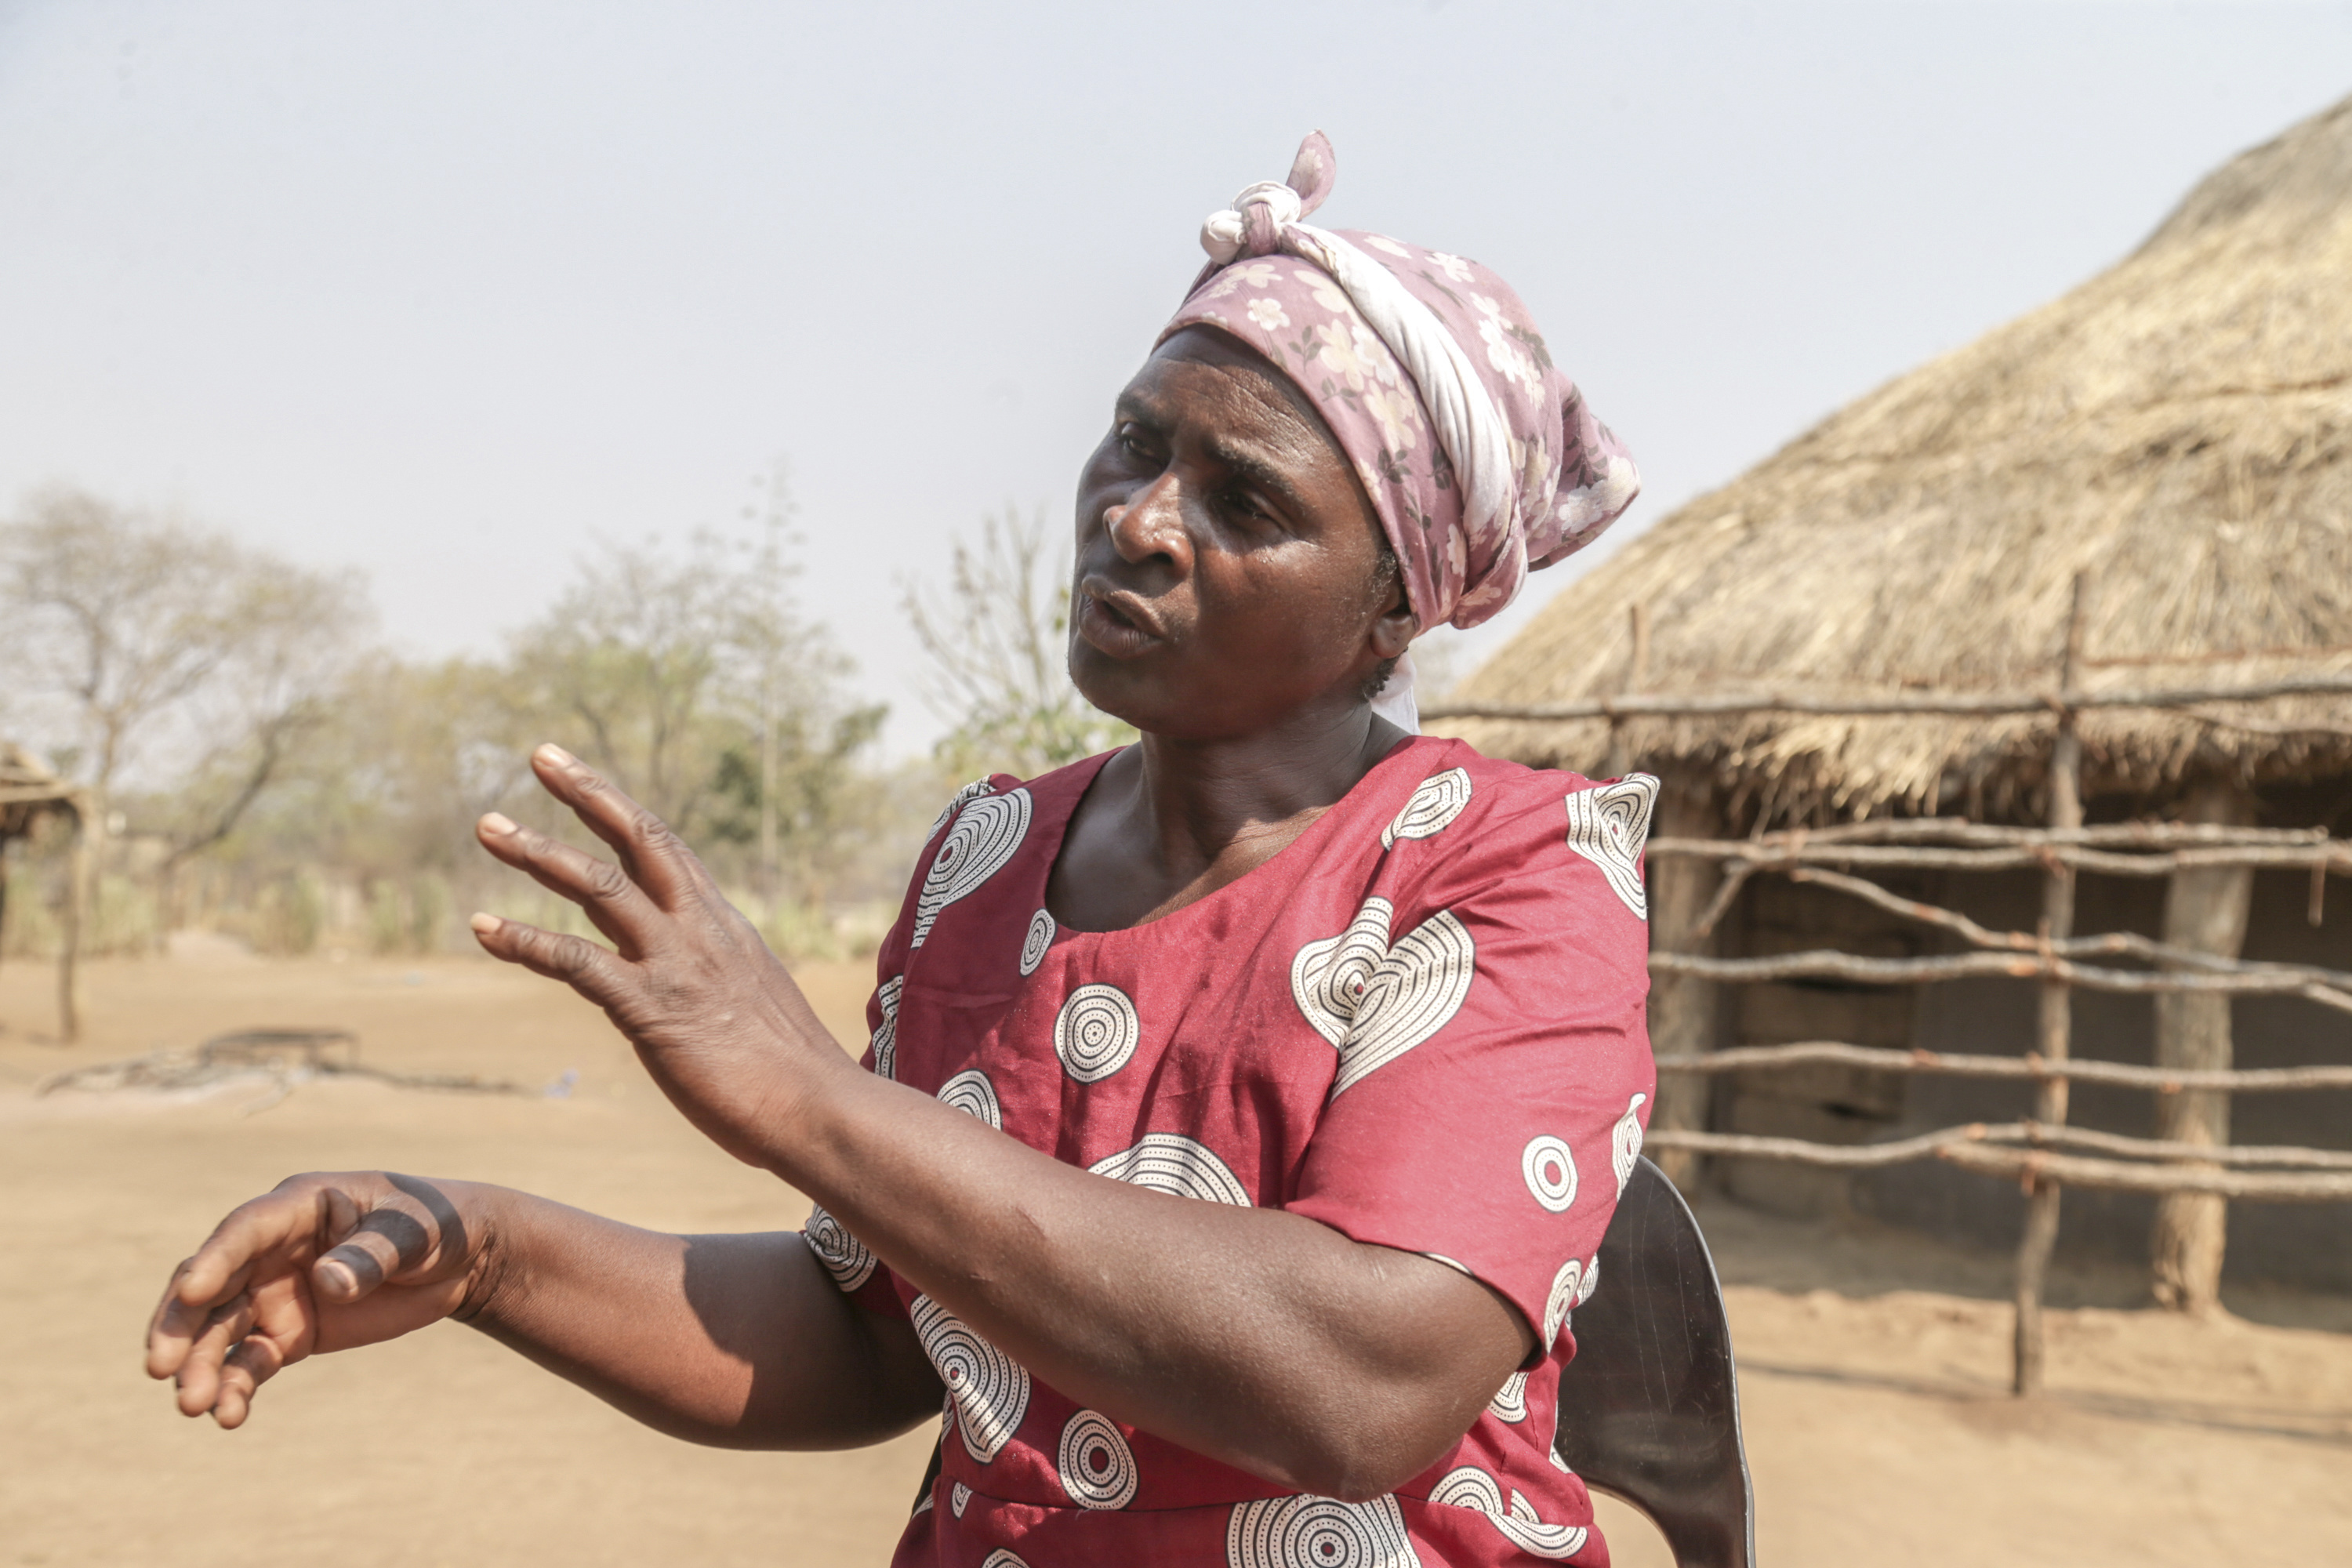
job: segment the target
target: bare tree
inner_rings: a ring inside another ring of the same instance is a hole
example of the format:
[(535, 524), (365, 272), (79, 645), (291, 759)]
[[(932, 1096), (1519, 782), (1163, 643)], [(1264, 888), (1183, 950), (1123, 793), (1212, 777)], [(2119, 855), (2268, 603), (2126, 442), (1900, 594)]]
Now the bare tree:
[(18, 518), (0, 526), (0, 628), (18, 686), (17, 711), (49, 731), (55, 755), (87, 789), (94, 837), (110, 832), (126, 782), (155, 785), (149, 798), (172, 804), (151, 826), (169, 838), (165, 872), (228, 836), (285, 768), (300, 737), (316, 728), (369, 616), (355, 581), (310, 572), (220, 535), (121, 507), (78, 489), (59, 489), (36, 494)]
[(706, 805), (724, 738), (717, 731), (725, 713), (728, 663), (740, 619), (737, 574), (723, 541), (700, 533), (683, 552), (652, 542), (639, 545), (605, 544), (580, 563), (574, 580), (548, 611), (516, 637), (511, 651), (521, 700), (564, 732), (561, 737), (682, 834), (692, 835)]
[(1071, 561), (1068, 550), (1050, 547), (1043, 510), (1024, 523), (1011, 507), (983, 519), (977, 546), (960, 541), (952, 548), (944, 600), (918, 584), (904, 589), (903, 608), (933, 668), (922, 689), (927, 703), (953, 727), (939, 746), (940, 758), (958, 773), (1003, 770), (1031, 776), (1134, 739), (1132, 728), (1095, 710), (1077, 693), (1067, 674)]
[(514, 644), (517, 685), (551, 724), (685, 837), (753, 847), (751, 880), (771, 903), (790, 889), (804, 904), (823, 901), (838, 838), (858, 816), (857, 757), (878, 732), (885, 709), (851, 703), (844, 694), (850, 666), (822, 629), (801, 620), (793, 595), (791, 512), (776, 480), (754, 540), (697, 533), (685, 547), (607, 545), (583, 564), (572, 588)]

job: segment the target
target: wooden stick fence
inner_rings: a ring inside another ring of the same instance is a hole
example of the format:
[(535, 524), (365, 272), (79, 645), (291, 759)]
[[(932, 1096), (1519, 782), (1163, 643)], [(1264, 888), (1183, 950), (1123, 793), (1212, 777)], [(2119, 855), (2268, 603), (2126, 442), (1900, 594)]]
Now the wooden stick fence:
[[(1433, 703), (1424, 717), (1544, 722), (1608, 721), (1612, 773), (1629, 767), (1625, 724), (1632, 720), (1791, 714), (1849, 717), (2047, 715), (2053, 722), (2049, 815), (2042, 828), (1995, 826), (1956, 818), (1888, 819), (1727, 839), (1662, 837), (1647, 844), (1649, 857), (1712, 859), (1721, 879), (1687, 936), (1707, 937), (1758, 873), (1786, 875), (1954, 936), (1969, 951), (1916, 958), (1879, 958), (1824, 950), (1742, 959), (1654, 950), (1652, 972), (1735, 984), (1818, 978), (1883, 986), (1992, 976), (2037, 982), (2038, 1015), (2033, 1047), (2015, 1058), (1895, 1050), (1824, 1041), (1661, 1057), (1662, 1073), (1706, 1074), (1826, 1066), (2030, 1081), (2035, 1089), (2033, 1116), (2015, 1122), (1946, 1128), (1881, 1144), (1840, 1147), (1804, 1140), (1654, 1127), (1650, 1148), (1861, 1171), (1928, 1159), (2021, 1184), (2029, 1200), (2015, 1275), (2014, 1390), (2030, 1394), (2042, 1384), (2042, 1300), (2063, 1185), (2278, 1202), (2352, 1201), (2352, 1152), (2135, 1138), (2067, 1126), (2069, 1086), (2098, 1082), (2164, 1095), (2352, 1090), (2352, 1065), (2245, 1070), (2172, 1068), (2075, 1059), (2071, 1053), (2071, 994), (2077, 988), (2122, 993), (2294, 996), (2340, 1013), (2352, 1011), (2352, 972), (2231, 958), (2127, 932), (2074, 935), (2074, 882), (2081, 873), (2148, 879), (2205, 868), (2308, 870), (2310, 922), (2319, 924), (2327, 876), (2352, 876), (2352, 845), (2313, 830), (2158, 823), (2087, 826), (2083, 822), (2081, 715), (2101, 710), (2163, 708), (2213, 724), (2273, 733), (2352, 732), (2346, 724), (2268, 721), (2215, 709), (2294, 697), (2352, 696), (2352, 673), (2313, 673), (2249, 682), (2085, 691), (2084, 671), (2108, 663), (2084, 656), (2091, 584), (2077, 576), (2059, 679), (2050, 691), (1873, 693), (1844, 696), (1772, 691), (1684, 695), (1645, 694), (1649, 620), (1638, 606), (1633, 618), (1635, 655), (1626, 689), (1612, 696), (1554, 704)], [(1903, 897), (1854, 872), (1864, 870), (2016, 871), (2043, 874), (2042, 914), (2034, 932), (1993, 931), (1959, 910)], [(2098, 957), (2137, 961), (2145, 970), (2082, 962)]]
[[(2295, 996), (2339, 1012), (2352, 1012), (2352, 972), (2227, 958), (2161, 943), (2134, 932), (2071, 936), (2071, 899), (2045, 898), (2042, 927), (2035, 932), (1994, 931), (1958, 910), (1901, 896), (1832, 865), (1995, 870), (2038, 865), (2053, 884), (2083, 869), (2145, 877), (2181, 866), (2280, 866), (2352, 874), (2352, 847), (2315, 833), (2137, 826), (2121, 828), (1992, 828), (1940, 821), (1878, 824), (1739, 840), (1663, 840), (1652, 853), (1712, 857), (1727, 867), (1722, 886), (1699, 923), (1711, 929), (1752, 874), (1776, 871), (1955, 936), (1974, 951), (1917, 958), (1870, 957), (1828, 949), (1742, 959), (1656, 951), (1652, 971), (1736, 984), (1822, 978), (1872, 985), (1918, 984), (1983, 976), (2036, 980), (2059, 1004), (2042, 1007), (2036, 1049), (2018, 1057), (1902, 1051), (1822, 1041), (1661, 1058), (1661, 1072), (1718, 1073), (1825, 1065), (2029, 1081), (2036, 1087), (2035, 1117), (2021, 1122), (1948, 1128), (1875, 1145), (1835, 1146), (1795, 1139), (1665, 1129), (1650, 1135), (1652, 1148), (1861, 1171), (1931, 1159), (2024, 1185), (2029, 1208), (2019, 1256), (2014, 1388), (2026, 1394), (2042, 1384), (2042, 1300), (2062, 1186), (2277, 1202), (2352, 1202), (2352, 1152), (2289, 1147), (2241, 1149), (2102, 1133), (2066, 1126), (2065, 1086), (2085, 1080), (2166, 1094), (2352, 1089), (2352, 1066), (2195, 1072), (2073, 1058), (2066, 997), (2074, 987), (2126, 994), (2202, 993)], [(2137, 970), (2080, 962), (2086, 957), (2118, 957), (2166, 967)], [(1911, 834), (1942, 842), (1928, 846), (1895, 842)]]

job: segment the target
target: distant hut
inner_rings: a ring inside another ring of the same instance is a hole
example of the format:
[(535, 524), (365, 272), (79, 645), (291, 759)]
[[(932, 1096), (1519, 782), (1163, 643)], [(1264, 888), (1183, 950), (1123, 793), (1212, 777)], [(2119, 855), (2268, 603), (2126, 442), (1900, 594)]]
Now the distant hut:
[[(1864, 396), (1726, 487), (1682, 507), (1573, 585), (1454, 694), (1464, 703), (1528, 705), (1646, 693), (2053, 689), (2079, 573), (2093, 585), (2082, 626), (2085, 690), (2251, 682), (2278, 675), (2352, 672), (2352, 99), (2210, 174), (2131, 257), (2063, 298)], [(2038, 824), (2045, 808), (2053, 725), (2042, 716), (1835, 718), (1765, 713), (1699, 720), (1553, 722), (1456, 720), (1448, 725), (1491, 752), (1590, 771), (1638, 765), (1667, 781), (1654, 832), (1709, 835), (1903, 813)], [(2082, 718), (2090, 820), (2152, 817), (2277, 826), (2352, 826), (2352, 702), (2314, 698), (2189, 712), (2108, 709)], [(1681, 978), (1658, 985), (1652, 1021), (1661, 1051), (1817, 1038), (1955, 1049), (2020, 1050), (2032, 1033), (2031, 987), (1984, 981), (1896, 991), (1814, 984), (1714, 988)], [(2084, 882), (2077, 931), (2136, 929), (2210, 952), (2352, 967), (2352, 910), (2314, 928), (2300, 874), (2206, 869), (2152, 883)], [(1853, 1142), (2019, 1110), (2015, 1094), (1948, 1080), (1824, 1071), (1745, 1076), (1661, 1105), (1680, 1124)], [(2076, 1052), (2169, 1065), (2265, 1066), (2352, 1058), (2352, 1027), (2290, 1001), (2077, 995)], [(2015, 1234), (2016, 1194), (1931, 1164), (1858, 1176), (1734, 1161), (1721, 1173), (1735, 1194), (1786, 1209), (1857, 1208), (1990, 1240)], [(1827, 945), (1885, 954), (1938, 952), (1936, 937), (1816, 890), (1765, 877), (1750, 886), (1712, 939), (1713, 952), (1757, 954)], [(2352, 1213), (2246, 1205), (2233, 1217), (2231, 1269), (2352, 1289)], [(2220, 1266), (2221, 1199), (2172, 1197), (2155, 1224), (2158, 1295), (2201, 1306)], [(2341, 1096), (2242, 1099), (2232, 1141), (2344, 1147), (2352, 1123)], [(2179, 1137), (2194, 1121), (2229, 1139), (2233, 1109), (2215, 1096), (2177, 1095), (2151, 1124), (2148, 1096), (2075, 1090), (2076, 1121), (2114, 1131)], [(2070, 1193), (2065, 1246), (2137, 1253), (2151, 1232), (2150, 1199)], [(2033, 879), (1920, 875), (1916, 892), (2015, 930), (2034, 928)], [(1654, 942), (1686, 949), (1713, 871), (1664, 859), (1653, 868)]]
[[(79, 826), (86, 800), (80, 789), (58, 775), (28, 749), (0, 741), (0, 945), (5, 945), (9, 885), (7, 864), (12, 845), (17, 839), (29, 837), (45, 817), (62, 816)], [(79, 1012), (75, 972), (85, 873), (80, 861), (80, 840), (77, 831), (75, 864), (69, 876), (68, 906), (64, 945), (59, 956), (58, 999), (61, 1035), (69, 1041), (79, 1034)]]

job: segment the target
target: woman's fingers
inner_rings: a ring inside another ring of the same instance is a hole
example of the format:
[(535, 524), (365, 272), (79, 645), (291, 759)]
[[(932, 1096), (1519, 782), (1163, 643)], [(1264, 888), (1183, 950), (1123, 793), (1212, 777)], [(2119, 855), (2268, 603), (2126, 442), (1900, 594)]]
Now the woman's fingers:
[[(440, 1194), (425, 1183), (393, 1177), (399, 1190), (378, 1199), (349, 1235), (342, 1237), (311, 1267), (311, 1283), (321, 1298), (339, 1306), (356, 1301), (387, 1280), (416, 1273), (433, 1260), (445, 1239), (444, 1230), (453, 1213)], [(461, 1253), (465, 1247), (462, 1233), (446, 1238)]]
[(215, 1304), (208, 1300), (194, 1304), (182, 1297), (182, 1289), (194, 1259), (180, 1263), (152, 1316), (146, 1341), (146, 1369), (149, 1376), (159, 1379), (173, 1376), (184, 1364), (195, 1340), (206, 1323)]
[(183, 1415), (194, 1417), (213, 1410), (221, 1384), (221, 1363), (251, 1331), (256, 1317), (250, 1296), (241, 1295), (210, 1313), (200, 1331), (192, 1338), (185, 1358), (174, 1374), (177, 1405)]
[(218, 1391), (211, 1411), (216, 1423), (222, 1429), (234, 1429), (242, 1425), (249, 1414), (252, 1401), (258, 1386), (282, 1368), (286, 1360), (276, 1343), (264, 1335), (247, 1335), (225, 1359), (219, 1375)]
[(496, 812), (485, 815), (477, 824), (478, 838), (493, 856), (531, 876), (541, 885), (580, 906), (598, 929), (630, 958), (639, 957), (651, 943), (650, 923), (661, 914), (623, 868), (549, 837), (524, 827)]
[(614, 952), (581, 937), (547, 931), (540, 928), (485, 913), (476, 913), (469, 922), (479, 944), (493, 956), (520, 965), (545, 977), (561, 980), (600, 1006), (617, 1005), (626, 985), (625, 962)]
[(173, 1377), (216, 1309), (244, 1292), (258, 1261), (312, 1235), (319, 1225), (319, 1193), (278, 1191), (244, 1204), (226, 1217), (196, 1252), (177, 1268), (151, 1320), (147, 1347), (147, 1369), (151, 1377)]
[(660, 818), (641, 806), (594, 770), (551, 742), (534, 750), (530, 763), (543, 788), (572, 809), (590, 830), (614, 849), (631, 879), (665, 910), (676, 911), (686, 902), (710, 890), (699, 862)]

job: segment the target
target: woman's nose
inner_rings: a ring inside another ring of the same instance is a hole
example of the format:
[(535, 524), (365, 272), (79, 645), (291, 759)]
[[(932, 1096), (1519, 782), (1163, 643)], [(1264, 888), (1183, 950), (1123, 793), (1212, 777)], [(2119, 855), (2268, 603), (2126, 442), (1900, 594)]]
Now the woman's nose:
[(1104, 517), (1105, 530), (1122, 559), (1138, 564), (1155, 557), (1167, 557), (1181, 572), (1189, 569), (1192, 556), (1181, 514), (1181, 489), (1173, 473), (1163, 473), (1126, 503), (1107, 508)]

